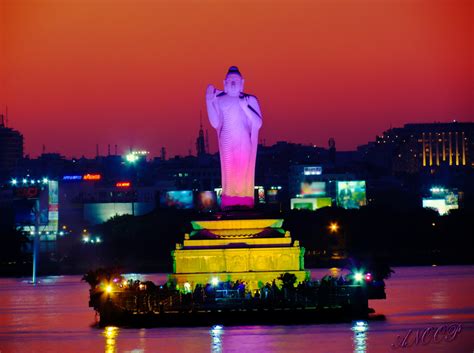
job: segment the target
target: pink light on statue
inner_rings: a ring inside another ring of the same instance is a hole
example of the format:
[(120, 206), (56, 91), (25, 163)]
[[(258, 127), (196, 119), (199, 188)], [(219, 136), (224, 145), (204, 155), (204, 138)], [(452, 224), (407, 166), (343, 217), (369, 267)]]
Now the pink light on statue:
[(210, 123), (217, 130), (221, 165), (222, 191), (221, 205), (222, 209), (229, 209), (241, 207), (254, 207), (254, 184), (256, 155), (258, 143), (258, 132), (262, 125), (262, 114), (256, 97), (248, 94), (243, 93), (244, 80), (237, 67), (231, 66), (224, 81), (224, 91), (218, 90), (212, 85), (208, 86), (206, 94), (207, 109)]

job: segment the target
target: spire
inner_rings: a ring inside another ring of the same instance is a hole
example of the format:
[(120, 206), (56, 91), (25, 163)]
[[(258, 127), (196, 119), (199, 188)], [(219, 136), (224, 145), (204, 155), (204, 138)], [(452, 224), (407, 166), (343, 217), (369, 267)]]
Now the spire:
[(200, 156), (206, 154), (206, 150), (204, 134), (202, 122), (202, 111), (200, 111), (200, 127), (198, 137), (196, 140), (196, 146), (197, 156)]

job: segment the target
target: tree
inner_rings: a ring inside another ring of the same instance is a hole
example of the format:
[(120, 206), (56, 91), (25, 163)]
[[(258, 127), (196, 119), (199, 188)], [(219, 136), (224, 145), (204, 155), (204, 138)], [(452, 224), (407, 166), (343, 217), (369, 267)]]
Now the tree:
[(297, 279), (295, 274), (293, 274), (286, 272), (288, 273), (281, 274), (278, 278), (281, 282), (282, 280), (282, 287), (285, 288), (290, 288), (288, 289), (294, 288), (294, 284), (295, 284)]

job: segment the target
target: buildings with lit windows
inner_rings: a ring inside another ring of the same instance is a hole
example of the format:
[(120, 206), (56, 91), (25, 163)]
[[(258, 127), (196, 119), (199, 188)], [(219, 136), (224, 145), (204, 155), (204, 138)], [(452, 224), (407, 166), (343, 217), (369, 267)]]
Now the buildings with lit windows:
[(364, 154), (364, 159), (370, 163), (390, 170), (395, 174), (399, 173), (414, 174), (420, 172), (436, 173), (440, 169), (474, 168), (474, 123), (450, 122), (452, 123), (438, 123), (406, 124), (401, 128), (393, 128), (386, 131), (372, 143), (359, 147), (359, 151)]

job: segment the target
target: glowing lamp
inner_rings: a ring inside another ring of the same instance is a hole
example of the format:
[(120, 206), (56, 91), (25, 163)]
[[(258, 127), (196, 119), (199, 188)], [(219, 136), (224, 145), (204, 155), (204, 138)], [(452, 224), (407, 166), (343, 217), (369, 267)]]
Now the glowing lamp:
[(185, 282), (187, 283), (184, 283), (184, 288), (185, 292), (189, 293), (190, 291), (191, 293), (191, 284), (189, 282)]
[(367, 273), (365, 276), (365, 280), (368, 281), (372, 281), (372, 277), (371, 273)]
[(332, 222), (331, 224), (330, 222), (329, 229), (332, 233), (336, 233), (338, 231), (339, 227), (338, 223), (334, 222)]
[(113, 289), (111, 285), (107, 285), (105, 288), (105, 290), (108, 294), (112, 293)]
[(356, 282), (360, 282), (364, 279), (364, 275), (362, 273), (358, 272), (354, 274), (354, 279)]
[(213, 277), (211, 280), (211, 284), (214, 286), (217, 286), (219, 283), (219, 281), (217, 277)]
[(139, 157), (134, 153), (130, 153), (125, 156), (126, 161), (130, 163), (134, 163), (138, 161)]
[(129, 182), (117, 182), (116, 185), (116, 187), (123, 188), (130, 187), (131, 185), (131, 183)]

